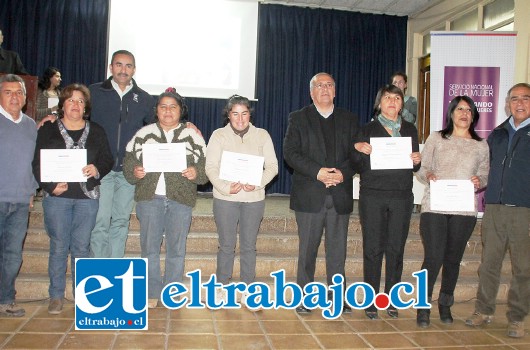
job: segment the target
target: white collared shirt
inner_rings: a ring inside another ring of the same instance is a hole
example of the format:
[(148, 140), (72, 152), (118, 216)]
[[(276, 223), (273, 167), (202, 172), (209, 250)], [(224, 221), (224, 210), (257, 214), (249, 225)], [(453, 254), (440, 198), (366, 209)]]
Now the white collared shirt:
[(8, 119), (15, 123), (19, 123), (21, 122), (23, 118), (23, 114), (21, 110), (19, 113), (19, 118), (16, 120), (13, 118), (11, 114), (10, 114), (6, 111), (4, 109), (1, 105), (0, 108), (0, 113), (6, 117)]
[(126, 87), (124, 91), (122, 91), (118, 84), (112, 79), (111, 78), (111, 83), (113, 87), (120, 97), (121, 98), (130, 91), (133, 87), (133, 86), (132, 79), (130, 83), (127, 87)]
[(519, 129), (524, 127), (530, 124), (530, 118), (527, 119), (519, 124), (520, 125), (516, 127), (514, 123), (514, 119), (512, 115), (509, 120), (509, 122), (513, 129), (516, 131)]
[(332, 105), (331, 111), (328, 113), (324, 113), (320, 111), (316, 105), (315, 106), (315, 107), (320, 115), (326, 119), (332, 114), (333, 114), (334, 110), (334, 105)]

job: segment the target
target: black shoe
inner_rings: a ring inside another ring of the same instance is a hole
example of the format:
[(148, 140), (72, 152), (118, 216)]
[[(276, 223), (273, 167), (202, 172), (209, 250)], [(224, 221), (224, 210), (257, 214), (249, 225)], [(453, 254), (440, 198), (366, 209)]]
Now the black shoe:
[(306, 314), (310, 314), (312, 311), (309, 309), (308, 309), (302, 305), (301, 305), (296, 308), (296, 313), (303, 315)]
[(445, 324), (452, 324), (454, 320), (453, 319), (450, 308), (450, 306), (438, 305), (440, 318), (441, 322)]
[(417, 312), (417, 326), (421, 328), (425, 328), (429, 327), (430, 323), (430, 310), (428, 309), (418, 309)]
[(376, 311), (367, 310), (366, 309), (365, 314), (369, 320), (375, 320), (379, 318), (378, 316), (378, 312)]
[(393, 307), (388, 307), (386, 311), (388, 315), (389, 316), (394, 319), (397, 319), (398, 317), (398, 310)]
[[(345, 300), (344, 303), (342, 310), (342, 313), (347, 314), (351, 314), (352, 312), (352, 310), (350, 306), (346, 304)], [(327, 296), (328, 301), (332, 303), (333, 301), (333, 295), (331, 291), (328, 291)]]

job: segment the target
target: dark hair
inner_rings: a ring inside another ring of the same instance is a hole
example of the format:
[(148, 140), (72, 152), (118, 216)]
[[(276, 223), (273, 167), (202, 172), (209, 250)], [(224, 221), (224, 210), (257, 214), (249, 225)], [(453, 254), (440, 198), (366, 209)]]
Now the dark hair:
[(471, 110), (472, 121), (468, 129), (468, 130), (473, 140), (481, 141), (483, 139), (477, 135), (474, 129), (479, 119), (479, 113), (476, 107), (474, 101), (470, 97), (466, 96), (455, 96), (449, 104), (447, 110), (445, 118), (446, 118), (446, 127), (440, 131), (442, 138), (448, 139), (452, 134), (454, 127), (452, 116), (460, 101), (464, 101), (468, 104), (472, 111)]
[(43, 90), (46, 90), (50, 88), (51, 84), (51, 79), (56, 73), (60, 73), (59, 69), (51, 66), (46, 68), (43, 74), (39, 79), (38, 83), (38, 87)]
[(394, 77), (399, 76), (403, 77), (403, 78), (406, 84), (408, 80), (408, 79), (407, 75), (404, 72), (400, 71), (395, 71), (390, 78), (390, 83), (391, 85), (394, 78)]
[(64, 117), (64, 112), (63, 107), (66, 100), (72, 97), (74, 92), (78, 91), (82, 93), (85, 100), (84, 113), (84, 118), (86, 119), (90, 113), (91, 110), (90, 93), (89, 89), (83, 84), (74, 83), (67, 86), (62, 90), (59, 96), (58, 110), (57, 113), (60, 118)]
[(21, 84), (24, 95), (26, 95), (26, 89), (24, 81), (20, 76), (13, 74), (6, 74), (2, 76), (0, 76), (0, 90), (2, 87), (3, 83), (8, 82), (17, 82)]
[(156, 109), (160, 103), (161, 99), (165, 97), (173, 98), (177, 103), (178, 106), (180, 107), (181, 113), (179, 120), (180, 123), (185, 122), (188, 120), (188, 108), (185, 102), (185, 98), (176, 92), (176, 89), (172, 87), (168, 87), (164, 92), (159, 95), (155, 108), (155, 117), (156, 115)]
[(114, 62), (115, 58), (115, 56), (120, 55), (126, 55), (131, 57), (133, 61), (133, 65), (134, 67), (136, 66), (135, 62), (135, 58), (133, 54), (130, 51), (126, 50), (118, 50), (112, 54), (111, 63), (110, 62), (111, 66)]
[(250, 120), (252, 119), (253, 109), (250, 104), (250, 102), (248, 98), (235, 94), (228, 98), (227, 103), (224, 108), (223, 111), (223, 125), (227, 125), (229, 122), (229, 116), (231, 111), (235, 104), (236, 105), (241, 105), (246, 106), (250, 113)]
[[(400, 88), (390, 84), (387, 84), (379, 89), (375, 99), (372, 116), (375, 119), (381, 112), (380, 104), (383, 96), (386, 93), (398, 94), (401, 98), (402, 100), (402, 104), (404, 104), (404, 97), (403, 93)], [(399, 115), (401, 115), (401, 111), (399, 111)]]

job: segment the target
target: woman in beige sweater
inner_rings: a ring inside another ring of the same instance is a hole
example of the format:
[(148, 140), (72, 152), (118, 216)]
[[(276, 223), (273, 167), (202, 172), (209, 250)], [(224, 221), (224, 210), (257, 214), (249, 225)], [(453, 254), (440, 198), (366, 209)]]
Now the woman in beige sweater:
[[(473, 100), (466, 96), (456, 96), (449, 105), (446, 116), (446, 126), (443, 130), (431, 134), (425, 144), (422, 154), (422, 165), (418, 173), (419, 178), (428, 185), (437, 180), (468, 180), (473, 184), (475, 191), (485, 187), (487, 183), (489, 164), (489, 151), (487, 142), (478, 136), (474, 130), (479, 118), (479, 114)], [(476, 193), (474, 209), (470, 211), (439, 211), (431, 209), (431, 186), (427, 186), (423, 197), (420, 221), (420, 232), (424, 248), (424, 258), (422, 269), (428, 269), (428, 296), (430, 300), (439, 271), (442, 267), (442, 279), (438, 302), (441, 323), (451, 324), (453, 320), (450, 309), (454, 301), (453, 295), (459, 274), (459, 269), (466, 245), (475, 227), (477, 212), (477, 198)], [(428, 327), (430, 323), (430, 310), (420, 309), (417, 313), (417, 323), (420, 328)]]
[[(217, 268), (216, 273), (218, 282), (227, 285), (232, 277), (237, 237), (237, 228), (239, 223), (240, 247), (240, 281), (248, 284), (254, 282), (256, 265), (256, 244), (259, 227), (264, 214), (265, 200), (265, 186), (278, 174), (278, 163), (271, 137), (266, 130), (254, 127), (250, 121), (252, 110), (248, 99), (237, 94), (228, 99), (224, 110), (225, 126), (214, 131), (208, 143), (206, 154), (206, 173), (213, 186), (213, 211), (219, 237), (219, 245), (217, 257)], [(229, 152), (264, 157), (263, 174), (259, 183), (250, 184), (245, 181), (232, 181), (221, 179), (220, 171), (223, 152)], [(224, 299), (222, 289), (218, 289), (218, 298)], [(245, 304), (245, 293), (241, 302)]]

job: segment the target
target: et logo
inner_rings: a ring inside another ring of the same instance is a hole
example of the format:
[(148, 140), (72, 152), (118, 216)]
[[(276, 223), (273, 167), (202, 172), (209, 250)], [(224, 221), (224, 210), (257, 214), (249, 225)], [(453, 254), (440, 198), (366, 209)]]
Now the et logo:
[(75, 261), (75, 330), (148, 330), (147, 286), (147, 259), (138, 258), (106, 259), (82, 258)]

